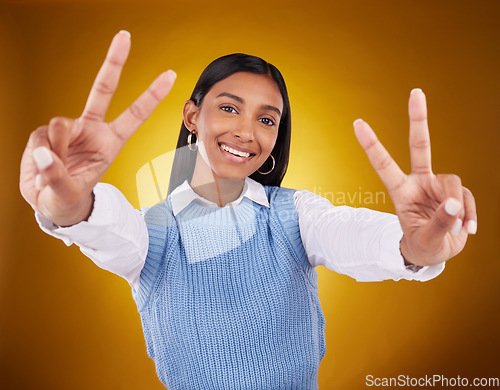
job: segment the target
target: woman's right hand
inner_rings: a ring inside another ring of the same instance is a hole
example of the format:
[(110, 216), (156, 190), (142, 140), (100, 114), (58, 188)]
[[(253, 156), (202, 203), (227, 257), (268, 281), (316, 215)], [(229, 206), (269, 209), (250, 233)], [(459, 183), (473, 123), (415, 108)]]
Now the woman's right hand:
[(117, 87), (121, 71), (129, 53), (131, 41), (129, 32), (121, 31), (113, 39), (104, 62), (96, 77), (82, 115), (76, 119), (57, 117), (51, 120), (48, 126), (41, 126), (31, 134), (21, 160), (20, 185), (21, 194), (35, 210), (59, 226), (69, 226), (88, 219), (93, 207), (93, 188), (102, 177), (128, 140), (152, 113), (156, 107), (171, 90), (176, 77), (174, 71), (168, 71), (161, 74), (137, 100), (112, 122), (105, 123), (105, 116), (112, 97)]

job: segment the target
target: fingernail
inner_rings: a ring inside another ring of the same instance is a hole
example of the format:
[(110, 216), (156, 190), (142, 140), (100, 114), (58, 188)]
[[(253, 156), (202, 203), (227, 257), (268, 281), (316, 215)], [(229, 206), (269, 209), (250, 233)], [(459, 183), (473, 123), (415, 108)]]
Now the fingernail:
[(130, 32), (129, 32), (125, 30), (120, 30), (119, 33), (126, 35), (130, 38), (131, 36)]
[(422, 89), (418, 88), (414, 88), (413, 90), (412, 88), (410, 95), (413, 95), (415, 92), (420, 91), (418, 92), (423, 92)]
[(47, 147), (43, 146), (34, 149), (33, 153), (33, 157), (35, 162), (37, 166), (40, 170), (43, 170), (50, 166), (53, 162), (53, 158), (51, 153)]
[(450, 231), (452, 235), (457, 236), (459, 235), (462, 229), (462, 226), (463, 222), (459, 217), (455, 222), (455, 223)]
[(353, 126), (356, 126), (356, 124), (362, 122), (362, 119), (357, 119), (353, 122)]
[(172, 74), (174, 78), (177, 78), (177, 76), (176, 72), (172, 70), (169, 70), (166, 72)]
[(36, 189), (41, 190), (43, 189), (43, 180), (41, 175), (39, 174), (38, 173), (35, 177), (35, 185)]
[(446, 201), (445, 206), (445, 210), (449, 215), (454, 216), (459, 212), (462, 206), (458, 200), (453, 198), (450, 198)]
[(475, 220), (472, 220), (468, 221), (467, 229), (469, 234), (476, 234), (477, 230), (477, 222)]

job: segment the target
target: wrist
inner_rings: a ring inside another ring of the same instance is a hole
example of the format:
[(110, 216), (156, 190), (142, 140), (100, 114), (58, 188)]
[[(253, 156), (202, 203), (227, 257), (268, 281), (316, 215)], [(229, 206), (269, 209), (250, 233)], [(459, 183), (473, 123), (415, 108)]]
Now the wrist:
[(80, 203), (73, 208), (73, 210), (66, 212), (64, 217), (57, 217), (49, 218), (54, 224), (60, 227), (69, 227), (79, 223), (83, 221), (87, 221), (92, 213), (94, 207), (95, 197), (93, 190), (89, 197), (84, 198)]
[(416, 272), (423, 268), (423, 266), (421, 265), (416, 264), (415, 262), (410, 260), (409, 250), (406, 241), (404, 234), (400, 242), (400, 251), (401, 255), (403, 258), (405, 267), (410, 270)]

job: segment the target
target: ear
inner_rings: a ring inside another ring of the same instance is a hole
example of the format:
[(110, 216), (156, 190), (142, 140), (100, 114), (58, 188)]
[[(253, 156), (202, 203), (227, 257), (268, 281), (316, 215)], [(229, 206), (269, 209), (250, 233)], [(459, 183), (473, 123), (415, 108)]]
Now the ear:
[(185, 104), (183, 110), (183, 117), (184, 123), (186, 127), (189, 131), (194, 131), (196, 134), (196, 122), (198, 117), (199, 109), (192, 100), (188, 100)]

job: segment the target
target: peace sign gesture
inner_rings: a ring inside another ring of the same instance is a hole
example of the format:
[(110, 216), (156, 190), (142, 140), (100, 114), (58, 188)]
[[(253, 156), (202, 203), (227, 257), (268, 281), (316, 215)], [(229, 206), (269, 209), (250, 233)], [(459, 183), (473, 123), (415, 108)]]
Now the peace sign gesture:
[(401, 252), (407, 261), (420, 266), (434, 265), (443, 262), (459, 253), (464, 247), (469, 234), (475, 234), (477, 226), (477, 218), (474, 198), (470, 190), (462, 186), (459, 176), (448, 174), (433, 174), (431, 166), (431, 154), (425, 94), (419, 89), (413, 89), (409, 101), (411, 174), (407, 175), (402, 171), (377, 138), (374, 132), (366, 122), (360, 120), (354, 121), (354, 129), (359, 142), (364, 149), (371, 163), (386, 187), (392, 200), (404, 234), (401, 243)]
[(117, 87), (121, 72), (129, 53), (131, 42), (129, 33), (121, 30), (113, 39), (104, 62), (96, 77), (82, 115), (76, 119), (56, 117), (51, 120), (48, 126), (41, 126), (31, 134), (21, 160), (20, 189), (23, 196), (34, 209), (57, 225), (68, 226), (87, 219), (91, 212), (93, 205), (92, 190), (107, 170), (127, 141), (150, 115), (172, 88), (176, 76), (173, 71), (162, 73), (137, 100), (112, 122), (105, 123), (105, 116), (112, 97)]

